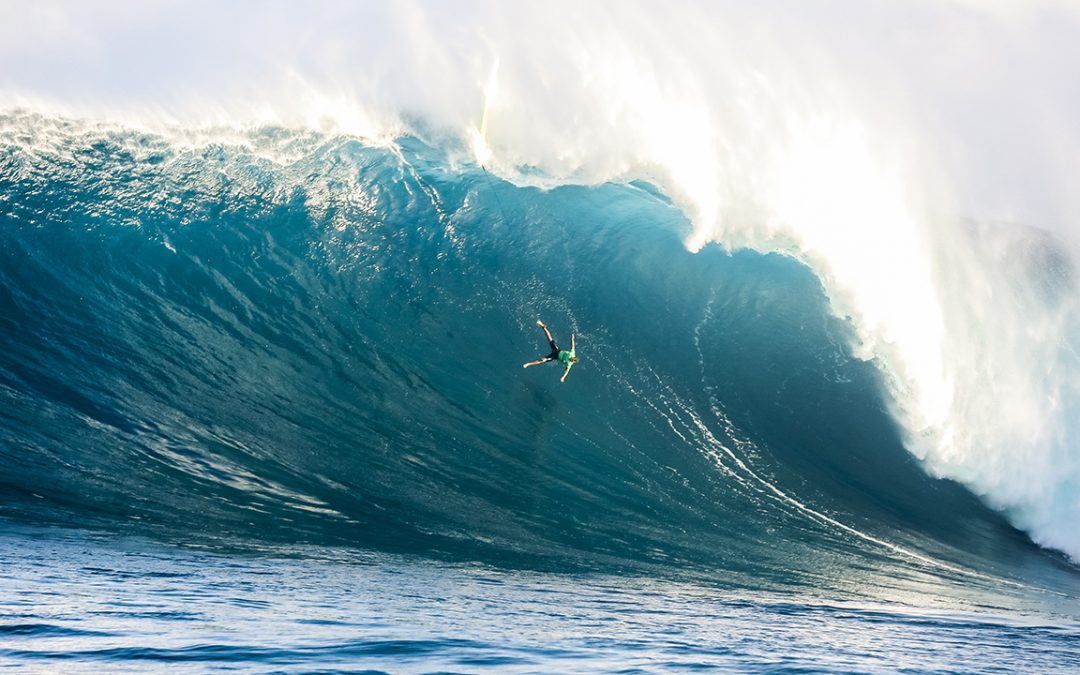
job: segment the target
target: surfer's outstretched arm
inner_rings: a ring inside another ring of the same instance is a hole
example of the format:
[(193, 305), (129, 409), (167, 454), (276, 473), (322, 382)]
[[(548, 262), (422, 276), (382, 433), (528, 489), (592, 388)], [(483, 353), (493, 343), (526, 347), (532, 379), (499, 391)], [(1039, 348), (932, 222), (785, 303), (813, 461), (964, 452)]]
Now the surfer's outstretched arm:
[(553, 360), (551, 357), (545, 357), (538, 360), (523, 364), (523, 368), (527, 368), (531, 366), (538, 365)]
[[(566, 363), (565, 370), (561, 378), (560, 377), (560, 382), (564, 382), (570, 371), (571, 367), (577, 360), (575, 357), (570, 357), (570, 360)], [(576, 342), (575, 337), (576, 337), (573, 333), (571, 336), (571, 354), (575, 353), (576, 347)]]

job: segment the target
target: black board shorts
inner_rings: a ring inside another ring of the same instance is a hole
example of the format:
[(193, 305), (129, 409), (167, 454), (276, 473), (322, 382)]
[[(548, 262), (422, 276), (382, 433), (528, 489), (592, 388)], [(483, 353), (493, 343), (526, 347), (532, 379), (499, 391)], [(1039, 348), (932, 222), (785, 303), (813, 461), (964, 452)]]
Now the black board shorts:
[(549, 340), (549, 344), (552, 350), (552, 351), (547, 357), (548, 359), (557, 360), (559, 356), (561, 350), (553, 340)]

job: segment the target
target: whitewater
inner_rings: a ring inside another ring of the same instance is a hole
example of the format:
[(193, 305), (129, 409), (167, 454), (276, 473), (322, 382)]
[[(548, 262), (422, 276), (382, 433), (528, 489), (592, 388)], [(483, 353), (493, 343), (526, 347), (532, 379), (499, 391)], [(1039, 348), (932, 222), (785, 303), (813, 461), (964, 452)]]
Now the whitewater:
[[(677, 4), (661, 14), (645, 3), (519, 6), (490, 3), (294, 6), (286, 3), (40, 4), (13, 8), (0, 31), (0, 496), (6, 573), (2, 659), (22, 668), (60, 658), (87, 669), (176, 661), (286, 668), (355, 665), (394, 671), (727, 668), (857, 670), (1028, 668), (1041, 652), (1046, 670), (1067, 669), (1076, 656), (1080, 546), (1080, 292), (1077, 285), (1080, 131), (1069, 113), (1080, 103), (1080, 14), (1070, 3), (836, 2)], [(563, 385), (554, 368), (520, 369), (547, 349), (534, 320), (544, 318), (562, 344), (574, 333), (582, 361)], [(111, 596), (135, 606), (171, 605), (172, 593), (196, 605), (127, 615), (125, 628), (103, 620)], [(72, 592), (89, 583), (100, 600), (72, 609), (44, 591), (51, 580)], [(1001, 650), (972, 661), (961, 646), (990, 633)], [(474, 613), (504, 603), (518, 636)], [(778, 631), (728, 651), (731, 640), (765, 621)], [(300, 604), (312, 622), (286, 611), (269, 642), (256, 625)], [(545, 594), (557, 594), (565, 611), (528, 619)], [(838, 639), (805, 642), (806, 622), (822, 621)], [(608, 621), (626, 627), (589, 643), (580, 633)], [(32, 558), (80, 559), (79, 572), (56, 562), (37, 569)], [(918, 637), (890, 643), (885, 636), (918, 625)], [(862, 650), (849, 637), (863, 630), (876, 645)], [(655, 616), (680, 626), (667, 642)], [(244, 646), (220, 631), (236, 621)]]

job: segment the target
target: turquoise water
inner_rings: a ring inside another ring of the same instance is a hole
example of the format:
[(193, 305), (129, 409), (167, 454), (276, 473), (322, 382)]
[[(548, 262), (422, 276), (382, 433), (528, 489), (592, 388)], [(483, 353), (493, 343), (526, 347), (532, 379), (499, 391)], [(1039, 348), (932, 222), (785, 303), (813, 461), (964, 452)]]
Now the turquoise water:
[[(853, 670), (1066, 670), (1077, 663), (1080, 572), (1064, 555), (1038, 546), (961, 484), (930, 476), (904, 447), (879, 369), (852, 355), (852, 327), (832, 313), (817, 276), (790, 257), (708, 247), (694, 255), (682, 245), (690, 224), (658, 191), (643, 183), (545, 189), (513, 186), (413, 135), (381, 148), (347, 137), (268, 127), (231, 140), (196, 142), (25, 113), (9, 113), (0, 136), (0, 512), (4, 566), (0, 658), (16, 667), (109, 670), (187, 664), (273, 670), (368, 668), (393, 672), (668, 670), (681, 668)], [(535, 320), (543, 317), (563, 345), (575, 333), (581, 362), (562, 385), (556, 367), (520, 368), (548, 349)]]

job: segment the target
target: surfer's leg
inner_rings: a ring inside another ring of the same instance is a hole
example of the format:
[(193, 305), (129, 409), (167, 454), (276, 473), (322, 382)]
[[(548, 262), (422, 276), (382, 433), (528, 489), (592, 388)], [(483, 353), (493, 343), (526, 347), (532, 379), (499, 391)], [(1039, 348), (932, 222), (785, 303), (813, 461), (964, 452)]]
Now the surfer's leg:
[(538, 360), (531, 362), (523, 364), (523, 368), (527, 368), (531, 366), (538, 365), (552, 360), (551, 357), (545, 357)]
[(540, 321), (536, 322), (543, 330), (549, 342), (554, 345), (554, 340), (547, 326)]

